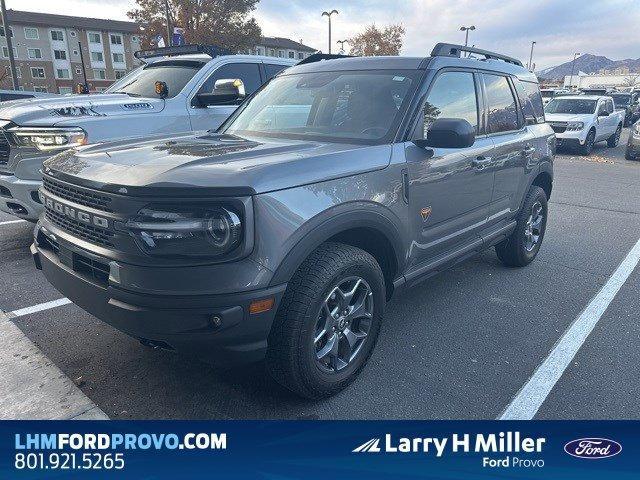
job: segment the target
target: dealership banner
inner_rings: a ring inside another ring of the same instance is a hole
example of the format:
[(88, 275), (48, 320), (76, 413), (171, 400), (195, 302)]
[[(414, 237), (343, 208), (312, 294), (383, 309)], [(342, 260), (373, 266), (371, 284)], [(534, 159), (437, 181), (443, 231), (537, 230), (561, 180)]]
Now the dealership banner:
[(393, 478), (486, 479), (490, 478), (615, 479), (637, 479), (640, 465), (640, 422), (624, 421), (534, 421), (528, 422), (462, 421), (5, 421), (0, 423), (0, 478), (128, 478), (145, 479), (205, 477), (209, 478), (286, 479), (384, 479)]

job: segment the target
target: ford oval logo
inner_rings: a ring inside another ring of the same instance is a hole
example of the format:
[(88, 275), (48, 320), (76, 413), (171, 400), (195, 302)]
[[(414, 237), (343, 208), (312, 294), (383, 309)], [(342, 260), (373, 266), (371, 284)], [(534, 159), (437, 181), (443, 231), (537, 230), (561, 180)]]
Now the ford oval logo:
[(578, 458), (595, 459), (607, 458), (619, 454), (622, 450), (622, 445), (615, 441), (603, 438), (582, 438), (567, 443), (564, 447), (565, 452), (570, 455)]

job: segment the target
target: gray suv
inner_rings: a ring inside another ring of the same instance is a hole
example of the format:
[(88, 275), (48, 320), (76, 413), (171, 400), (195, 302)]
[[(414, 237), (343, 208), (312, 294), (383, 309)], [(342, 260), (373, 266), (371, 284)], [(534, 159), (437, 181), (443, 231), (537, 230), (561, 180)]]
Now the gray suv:
[[(394, 294), (493, 245), (505, 266), (524, 267), (536, 257), (545, 233), (548, 200), (552, 189), (555, 137), (545, 120), (537, 79), (516, 60), (487, 51), (440, 43), (427, 58), (381, 57), (336, 59), (318, 54), (281, 73), (248, 99), (216, 132), (180, 134), (83, 147), (58, 154), (45, 162), (41, 201), (46, 209), (36, 228), (32, 251), (36, 265), (56, 288), (82, 308), (147, 345), (192, 354), (226, 365), (264, 359), (276, 380), (301, 396), (316, 398), (330, 395), (347, 386), (364, 366), (375, 347), (387, 301)], [(233, 102), (236, 94), (232, 80), (213, 92)]]

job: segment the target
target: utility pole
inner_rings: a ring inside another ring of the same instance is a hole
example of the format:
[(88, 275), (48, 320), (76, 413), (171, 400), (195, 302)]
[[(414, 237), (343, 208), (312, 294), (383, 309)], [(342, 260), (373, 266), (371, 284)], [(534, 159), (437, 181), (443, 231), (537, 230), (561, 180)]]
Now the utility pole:
[(528, 69), (531, 71), (533, 71), (533, 65), (532, 61), (534, 46), (537, 42), (536, 41), (532, 41), (531, 48), (530, 57), (528, 65)]
[(89, 93), (89, 87), (87, 79), (86, 70), (83, 53), (82, 49), (82, 45), (80, 41), (78, 41), (78, 51), (79, 51), (82, 68), (83, 77), (84, 83), (84, 93)]
[(13, 90), (18, 90), (18, 82), (15, 64), (15, 61), (12, 43), (12, 38), (10, 27), (7, 20), (5, 0), (0, 0), (0, 11), (2, 19), (3, 28), (4, 28), (8, 51), (10, 67), (12, 79)]
[(573, 79), (575, 63), (576, 59), (580, 54), (581, 53), (574, 53), (574, 55), (572, 63), (570, 79), (570, 83), (569, 87), (572, 88), (573, 84)]
[(460, 31), (464, 31), (465, 33), (465, 47), (469, 46), (468, 45), (469, 33), (470, 29), (472, 31), (476, 29), (477, 28), (473, 25), (469, 26), (470, 27), (462, 26), (460, 27)]
[(329, 12), (326, 11), (322, 12), (322, 16), (327, 16), (328, 18), (328, 36), (329, 34), (328, 41), (328, 53), (331, 54), (331, 44), (332, 46), (331, 37), (331, 16), (335, 14), (337, 15), (339, 13), (338, 11), (334, 9)]
[(166, 21), (167, 37), (167, 42), (166, 46), (168, 47), (172, 45), (172, 34), (171, 29), (170, 14), (168, 0), (164, 0), (165, 8)]
[(348, 40), (338, 40), (336, 43), (340, 45), (340, 54), (344, 54), (345, 52), (344, 45), (348, 43)]

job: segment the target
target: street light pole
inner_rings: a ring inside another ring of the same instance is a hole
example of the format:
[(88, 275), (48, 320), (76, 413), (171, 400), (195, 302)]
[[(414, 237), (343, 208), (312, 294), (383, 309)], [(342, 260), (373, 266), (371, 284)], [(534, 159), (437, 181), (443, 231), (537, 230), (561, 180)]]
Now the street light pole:
[(569, 87), (572, 87), (573, 85), (573, 80), (575, 63), (576, 59), (580, 54), (581, 53), (574, 53), (574, 55), (572, 63), (570, 79), (570, 83)]
[(532, 61), (534, 46), (537, 42), (536, 41), (532, 41), (531, 47), (530, 58), (528, 66), (529, 71), (530, 69), (531, 71), (533, 67), (531, 66), (533, 65)]
[(10, 26), (8, 24), (5, 4), (5, 0), (0, 0), (0, 12), (1, 14), (3, 27), (5, 31), (5, 36), (7, 44), (9, 59), (13, 87), (14, 91), (18, 89), (18, 83), (12, 42)]
[(344, 45), (348, 43), (348, 40), (338, 40), (336, 43), (340, 45), (340, 54), (344, 54), (345, 50), (344, 49)]
[(340, 13), (336, 10), (334, 9), (329, 12), (325, 11), (322, 12), (322, 16), (327, 16), (328, 18), (328, 36), (329, 34), (328, 41), (328, 53), (331, 54), (331, 44), (332, 46), (331, 37), (331, 16), (334, 14), (338, 15), (336, 14)]
[(470, 29), (471, 31), (475, 30), (476, 27), (474, 25), (468, 26), (470, 27), (462, 26), (460, 27), (460, 31), (464, 31), (465, 33), (465, 47), (469, 46), (468, 45), (469, 33)]

